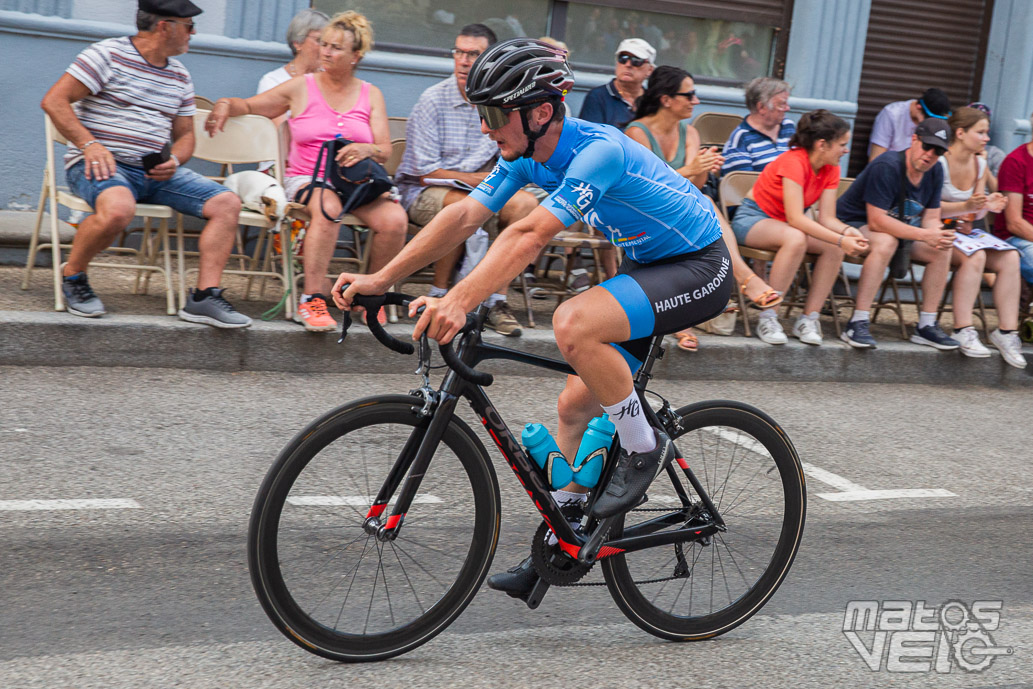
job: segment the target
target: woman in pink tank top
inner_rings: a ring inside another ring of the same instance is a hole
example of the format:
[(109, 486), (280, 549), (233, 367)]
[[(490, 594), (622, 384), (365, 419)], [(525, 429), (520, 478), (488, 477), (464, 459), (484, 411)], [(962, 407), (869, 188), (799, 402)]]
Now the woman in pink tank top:
[[(209, 134), (220, 131), (228, 117), (252, 113), (274, 118), (291, 111), (291, 118), (287, 122), (291, 141), (286, 163), (285, 184), (288, 198), (294, 198), (311, 183), (317, 157), (323, 143), (339, 135), (354, 142), (339, 150), (337, 161), (349, 167), (368, 157), (384, 164), (392, 151), (384, 98), (379, 88), (357, 78), (354, 73), (357, 64), (373, 44), (373, 32), (368, 20), (359, 13), (348, 11), (334, 16), (323, 31), (320, 41), (321, 65), (324, 71), (297, 77), (248, 99), (232, 98), (218, 100), (206, 125)], [(326, 189), (314, 192), (308, 202), (311, 220), (305, 235), (303, 256), (304, 287), (295, 319), (311, 331), (331, 331), (337, 324), (328, 312), (330, 283), (327, 274), (339, 232), (339, 225), (324, 218), (321, 207), (331, 216), (338, 215), (342, 207), (337, 195)], [(375, 272), (388, 263), (403, 246), (408, 222), (405, 210), (386, 195), (350, 211), (372, 233), (368, 272)]]

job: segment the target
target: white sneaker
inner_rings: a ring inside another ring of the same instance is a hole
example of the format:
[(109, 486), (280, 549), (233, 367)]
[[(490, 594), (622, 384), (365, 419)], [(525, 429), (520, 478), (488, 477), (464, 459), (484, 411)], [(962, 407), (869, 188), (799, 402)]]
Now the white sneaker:
[(820, 324), (817, 319), (811, 319), (801, 315), (796, 321), (792, 330), (793, 336), (798, 338), (802, 342), (812, 345), (822, 345), (822, 334)]
[(757, 327), (757, 334), (760, 339), (766, 343), (774, 345), (779, 345), (787, 343), (788, 339), (784, 331), (777, 318), (769, 317), (759, 317)]
[(1026, 367), (1027, 363), (1025, 358), (1022, 353), (1022, 343), (1017, 333), (1004, 334), (998, 328), (990, 333), (990, 341), (1000, 352), (1005, 361), (1011, 366), (1022, 369)]
[(991, 356), (990, 350), (983, 345), (976, 330), (971, 326), (955, 331), (952, 336), (960, 342), (960, 352), (966, 356), (974, 358), (986, 358)]

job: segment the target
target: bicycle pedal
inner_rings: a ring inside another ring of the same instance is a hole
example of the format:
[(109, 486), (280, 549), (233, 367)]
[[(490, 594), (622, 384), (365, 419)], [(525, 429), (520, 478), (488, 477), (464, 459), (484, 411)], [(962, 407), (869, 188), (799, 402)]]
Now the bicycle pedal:
[(534, 610), (539, 606), (546, 593), (550, 587), (549, 583), (540, 577), (529, 593), (518, 596), (525, 602), (528, 608)]

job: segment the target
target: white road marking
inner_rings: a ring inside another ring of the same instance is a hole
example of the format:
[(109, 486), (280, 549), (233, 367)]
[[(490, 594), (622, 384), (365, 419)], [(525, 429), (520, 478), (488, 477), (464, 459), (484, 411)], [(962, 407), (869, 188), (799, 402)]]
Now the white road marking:
[[(926, 498), (957, 497), (956, 493), (943, 489), (898, 489), (876, 490), (868, 489), (843, 477), (806, 462), (800, 462), (806, 475), (839, 491), (832, 493), (816, 493), (817, 497), (830, 501), (857, 501), (908, 498)], [(771, 455), (762, 445), (751, 437), (725, 428), (707, 428), (711, 433), (736, 444), (750, 451), (766, 456)]]
[(12, 429), (0, 429), (0, 433), (26, 433), (30, 430), (26, 428), (14, 428)]
[(137, 501), (130, 499), (54, 499), (52, 500), (6, 500), (0, 501), (0, 511), (40, 511), (63, 510), (108, 509), (140, 509), (141, 505)]
[[(294, 496), (286, 498), (288, 503), (297, 506), (352, 506), (367, 507), (371, 505), (376, 496)], [(441, 503), (442, 499), (436, 496), (427, 494), (428, 495), (417, 495), (413, 500), (413, 504)], [(397, 498), (393, 498), (388, 504), (393, 504)]]

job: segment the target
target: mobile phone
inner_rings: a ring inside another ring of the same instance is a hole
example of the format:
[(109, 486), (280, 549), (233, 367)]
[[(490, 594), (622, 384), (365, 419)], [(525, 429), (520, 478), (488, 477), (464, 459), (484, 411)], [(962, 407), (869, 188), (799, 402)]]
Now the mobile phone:
[(160, 151), (146, 154), (141, 159), (144, 170), (148, 173), (155, 167), (171, 159), (171, 145), (167, 141)]

